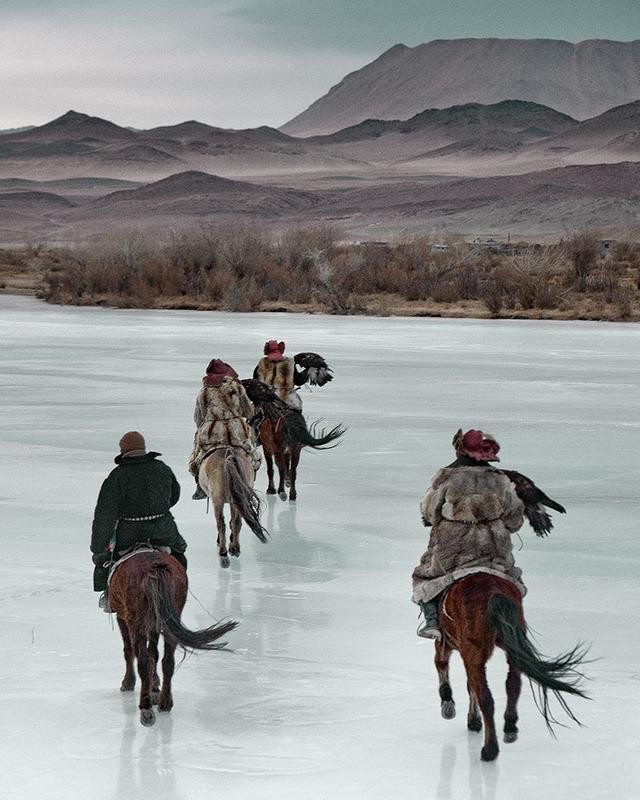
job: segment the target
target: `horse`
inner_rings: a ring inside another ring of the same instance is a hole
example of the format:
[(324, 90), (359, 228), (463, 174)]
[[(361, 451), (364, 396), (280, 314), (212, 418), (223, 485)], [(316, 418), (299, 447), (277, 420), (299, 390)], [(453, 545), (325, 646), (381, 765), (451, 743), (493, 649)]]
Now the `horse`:
[[(180, 646), (186, 653), (195, 650), (220, 650), (226, 645), (217, 641), (238, 626), (236, 622), (228, 621), (201, 630), (193, 631), (182, 625), (181, 616), (187, 597), (188, 581), (185, 569), (172, 555), (149, 549), (136, 552), (114, 568), (109, 587), (109, 603), (116, 616), (123, 641), (126, 670), (120, 688), (122, 692), (134, 691), (136, 681), (134, 663), (136, 658), (141, 685), (139, 704), (141, 724), (147, 727), (155, 724), (154, 704), (162, 712), (170, 712), (173, 706), (171, 683), (174, 671), (176, 646)], [(158, 645), (161, 634), (164, 639), (164, 652), (162, 662), (163, 679), (161, 688), (157, 668), (159, 657)]]
[(555, 658), (547, 659), (540, 654), (528, 635), (520, 592), (510, 581), (492, 574), (479, 572), (465, 577), (453, 584), (440, 598), (440, 629), (443, 637), (435, 643), (435, 664), (438, 675), (442, 718), (449, 719), (455, 718), (455, 705), (449, 680), (449, 661), (452, 650), (459, 650), (465, 666), (469, 699), (467, 726), (470, 731), (480, 732), (484, 723), (485, 731), (481, 759), (490, 762), (498, 756), (499, 750), (494, 719), (494, 701), (486, 679), (486, 664), (496, 645), (505, 651), (508, 667), (506, 683), (507, 699), (503, 730), (505, 743), (515, 742), (518, 737), (517, 705), (521, 690), (521, 674), (527, 675), (533, 690), (536, 703), (551, 733), (553, 723), (557, 723), (549, 708), (549, 690), (555, 695), (562, 708), (573, 721), (580, 725), (561, 693), (587, 698), (579, 685), (582, 675), (577, 668), (585, 662), (586, 648), (580, 644)]
[(273, 402), (265, 402), (258, 404), (263, 416), (259, 424), (259, 438), (263, 448), (267, 468), (268, 482), (267, 494), (275, 494), (273, 461), (275, 460), (279, 474), (279, 482), (277, 493), (281, 500), (287, 501), (285, 486), (290, 487), (288, 500), (296, 502), (297, 496), (296, 480), (298, 466), (302, 447), (310, 447), (316, 450), (331, 449), (336, 446), (338, 440), (347, 431), (340, 423), (328, 431), (322, 429), (319, 436), (316, 436), (317, 423), (313, 423), (309, 429), (302, 412), (278, 400)]
[[(250, 457), (241, 447), (231, 446), (222, 446), (206, 453), (199, 470), (199, 484), (212, 502), (218, 532), (217, 541), (220, 566), (227, 569), (230, 565), (229, 554), (236, 558), (240, 556), (240, 545), (239, 536), (243, 519), (259, 540), (265, 544), (268, 534), (260, 521), (261, 502), (253, 489), (254, 479), (254, 468)], [(231, 512), (230, 521), (231, 534), (228, 552), (224, 514), (224, 504), (229, 504)]]

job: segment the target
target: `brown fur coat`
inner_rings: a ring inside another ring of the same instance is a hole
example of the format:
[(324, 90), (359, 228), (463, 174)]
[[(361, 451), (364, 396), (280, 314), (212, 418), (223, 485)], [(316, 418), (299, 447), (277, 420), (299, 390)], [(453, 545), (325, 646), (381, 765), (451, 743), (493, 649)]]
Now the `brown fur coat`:
[(189, 460), (189, 468), (192, 474), (197, 475), (202, 457), (207, 451), (219, 446), (228, 445), (242, 447), (253, 459), (255, 447), (255, 436), (247, 421), (254, 413), (254, 407), (249, 399), (243, 386), (236, 378), (225, 377), (219, 387), (208, 386), (203, 378), (203, 386), (197, 397), (194, 413), (194, 421), (197, 427), (193, 451)]
[(430, 601), (456, 580), (475, 572), (487, 572), (501, 576), (513, 582), (523, 594), (527, 591), (521, 580), (521, 570), (515, 566), (512, 550), (511, 535), (522, 526), (524, 519), (524, 507), (509, 479), (501, 472), (491, 467), (458, 467), (442, 469), (437, 473), (420, 506), (423, 520), (432, 527), (427, 550), (413, 573), (413, 602)]
[(289, 357), (284, 357), (281, 361), (273, 362), (264, 356), (258, 363), (254, 371), (254, 377), (272, 387), (279, 399), (296, 408), (301, 408), (301, 402), (299, 396), (295, 390), (295, 382), (294, 378), (295, 368), (294, 360)]

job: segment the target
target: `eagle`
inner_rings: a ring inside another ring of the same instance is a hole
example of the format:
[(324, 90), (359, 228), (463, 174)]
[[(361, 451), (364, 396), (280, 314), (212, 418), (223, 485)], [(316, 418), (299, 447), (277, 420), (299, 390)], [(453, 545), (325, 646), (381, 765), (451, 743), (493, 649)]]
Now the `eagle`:
[(311, 352), (303, 352), (295, 355), (293, 360), (297, 367), (306, 373), (306, 382), (313, 386), (323, 386), (327, 383), (333, 380), (332, 370), (323, 357), (318, 354)]
[(245, 389), (247, 396), (252, 403), (257, 404), (266, 402), (273, 403), (277, 401), (278, 397), (270, 386), (263, 382), (257, 379), (243, 379), (241, 382)]
[(524, 505), (525, 514), (530, 524), (537, 536), (542, 537), (546, 536), (551, 532), (553, 525), (551, 518), (544, 507), (550, 508), (563, 514), (567, 511), (562, 505), (552, 499), (536, 486), (532, 479), (516, 471), (503, 469), (501, 471), (514, 485), (516, 493)]

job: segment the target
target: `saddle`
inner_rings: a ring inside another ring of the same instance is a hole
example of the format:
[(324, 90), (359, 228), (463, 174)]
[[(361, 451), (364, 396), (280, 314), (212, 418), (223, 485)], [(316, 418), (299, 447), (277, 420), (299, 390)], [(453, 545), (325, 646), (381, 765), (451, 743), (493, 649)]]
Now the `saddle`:
[(122, 563), (139, 554), (146, 553), (160, 552), (170, 554), (172, 548), (165, 546), (155, 546), (148, 543), (142, 543), (120, 552), (120, 556), (116, 562), (107, 562), (104, 566), (109, 568), (107, 580), (107, 588), (109, 587), (112, 577), (116, 570)]

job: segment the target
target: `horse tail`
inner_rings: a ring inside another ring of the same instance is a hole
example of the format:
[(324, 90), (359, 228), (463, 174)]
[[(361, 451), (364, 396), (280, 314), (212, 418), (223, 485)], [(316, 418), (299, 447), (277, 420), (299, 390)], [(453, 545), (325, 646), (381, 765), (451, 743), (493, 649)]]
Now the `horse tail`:
[(318, 422), (313, 422), (309, 428), (303, 414), (295, 409), (290, 409), (282, 418), (287, 438), (295, 443), (318, 450), (331, 449), (338, 444), (337, 440), (344, 435), (346, 429), (341, 423), (328, 430), (324, 429), (318, 430)]
[(173, 581), (172, 575), (167, 564), (157, 562), (149, 573), (145, 593), (154, 618), (154, 626), (156, 630), (161, 631), (168, 641), (188, 652), (196, 650), (216, 650), (223, 649), (227, 644), (218, 640), (237, 627), (238, 623), (233, 621), (224, 622), (199, 630), (193, 631), (183, 625), (180, 618), (181, 614), (176, 607), (173, 597), (172, 589)]
[(586, 694), (580, 687), (581, 680), (584, 676), (578, 669), (585, 661), (587, 649), (583, 644), (579, 644), (569, 651), (552, 658), (545, 658), (532, 642), (520, 617), (518, 608), (514, 600), (498, 593), (490, 599), (487, 606), (487, 620), (507, 654), (510, 664), (528, 677), (534, 693), (534, 700), (549, 729), (553, 734), (552, 723), (559, 724), (551, 712), (549, 706), (549, 690), (553, 693), (567, 715), (577, 724), (581, 724), (569, 707), (562, 694), (567, 694), (587, 698)]
[(262, 525), (260, 521), (260, 515), (262, 503), (250, 484), (246, 480), (236, 456), (232, 451), (227, 451), (224, 461), (224, 474), (231, 498), (240, 513), (242, 518), (260, 541), (264, 543), (267, 541), (268, 532)]

